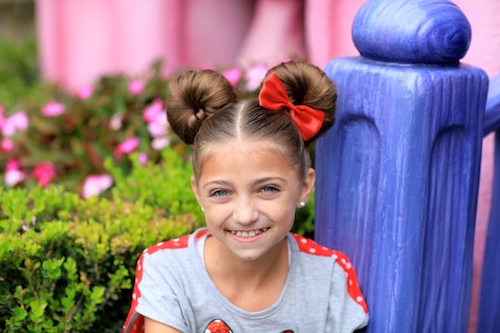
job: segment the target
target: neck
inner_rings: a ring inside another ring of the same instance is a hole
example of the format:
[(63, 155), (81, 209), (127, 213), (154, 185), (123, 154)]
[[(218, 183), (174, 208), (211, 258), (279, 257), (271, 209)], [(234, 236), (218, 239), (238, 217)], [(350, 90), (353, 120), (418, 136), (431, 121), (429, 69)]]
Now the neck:
[(268, 308), (277, 302), (280, 296), (284, 287), (288, 274), (288, 255), (287, 238), (284, 239), (268, 252), (265, 256), (253, 261), (244, 260), (237, 257), (222, 244), (213, 237), (209, 237), (205, 246), (205, 259), (207, 271), (212, 281), (226, 298), (235, 305), (247, 311), (260, 311)]
[(247, 260), (237, 257), (225, 246), (213, 237), (208, 237), (205, 249), (205, 260), (209, 273), (220, 274), (229, 278), (233, 277), (235, 281), (240, 281), (246, 283), (253, 281), (256, 285), (261, 281), (273, 276), (278, 272), (288, 271), (288, 253), (287, 238), (284, 239), (271, 249), (266, 255), (254, 260)]

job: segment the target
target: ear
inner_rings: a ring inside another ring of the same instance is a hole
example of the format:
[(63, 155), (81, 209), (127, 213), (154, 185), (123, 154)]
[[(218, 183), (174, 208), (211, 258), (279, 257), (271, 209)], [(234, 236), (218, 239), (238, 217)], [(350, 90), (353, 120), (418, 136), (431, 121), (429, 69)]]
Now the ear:
[(195, 176), (193, 174), (190, 179), (191, 186), (197, 200), (199, 205), (201, 205), (200, 201), (200, 197), (198, 187)]
[(306, 175), (302, 183), (300, 195), (299, 200), (299, 202), (303, 202), (306, 203), (309, 199), (313, 191), (316, 177), (315, 172), (315, 170), (311, 168), (310, 167), (307, 171)]

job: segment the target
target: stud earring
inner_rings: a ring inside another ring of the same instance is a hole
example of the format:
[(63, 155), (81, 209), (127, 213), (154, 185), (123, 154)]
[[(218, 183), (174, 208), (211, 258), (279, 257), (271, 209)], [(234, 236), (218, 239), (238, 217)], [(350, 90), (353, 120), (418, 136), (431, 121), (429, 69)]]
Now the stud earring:
[(205, 211), (203, 207), (201, 207), (202, 212), (204, 212)]
[(302, 209), (305, 205), (305, 202), (301, 201), (299, 204)]

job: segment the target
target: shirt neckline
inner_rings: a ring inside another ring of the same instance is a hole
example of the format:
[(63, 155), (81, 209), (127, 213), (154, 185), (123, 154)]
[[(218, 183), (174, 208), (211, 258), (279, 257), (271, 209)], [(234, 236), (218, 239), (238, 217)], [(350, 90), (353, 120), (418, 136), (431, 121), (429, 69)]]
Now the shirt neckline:
[[(230, 302), (219, 290), (211, 279), (206, 270), (204, 262), (203, 253), (204, 244), (209, 234), (207, 233), (200, 237), (195, 236), (201, 232), (206, 232), (208, 228), (204, 227), (197, 230), (190, 236), (188, 241), (190, 250), (193, 251), (197, 259), (194, 267), (203, 280), (202, 280), (208, 291), (225, 307), (230, 311), (246, 318), (253, 319), (258, 319), (270, 316), (279, 311), (286, 302), (286, 300), (291, 291), (294, 280), (296, 265), (293, 259), (294, 255), (298, 248), (295, 240), (290, 233), (287, 234), (289, 261), (289, 270), (283, 290), (278, 300), (269, 308), (256, 312), (252, 312), (244, 310)], [(198, 249), (201, 245), (201, 251)]]

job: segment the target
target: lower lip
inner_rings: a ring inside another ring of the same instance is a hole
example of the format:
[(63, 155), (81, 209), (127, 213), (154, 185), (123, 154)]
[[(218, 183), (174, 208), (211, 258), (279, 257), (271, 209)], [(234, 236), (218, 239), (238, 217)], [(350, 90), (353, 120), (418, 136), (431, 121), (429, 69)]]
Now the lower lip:
[(252, 237), (248, 237), (246, 238), (238, 236), (229, 231), (228, 232), (232, 237), (234, 239), (239, 242), (244, 243), (252, 242), (256, 241), (261, 238), (264, 234), (266, 234), (268, 230), (265, 231)]

